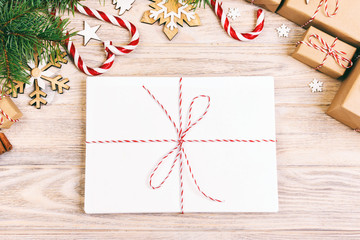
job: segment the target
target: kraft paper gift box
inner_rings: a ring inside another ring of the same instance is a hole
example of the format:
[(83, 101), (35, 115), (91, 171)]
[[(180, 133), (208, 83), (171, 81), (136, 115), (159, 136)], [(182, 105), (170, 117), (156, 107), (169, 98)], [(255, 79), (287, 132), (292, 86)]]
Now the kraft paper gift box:
[(245, 0), (248, 2), (253, 3), (272, 12), (276, 12), (276, 11), (281, 3), (283, 1), (281, 0)]
[(327, 112), (327, 114), (339, 121), (352, 128), (353, 129), (360, 129), (360, 62), (358, 61), (353, 68), (350, 74), (342, 84), (340, 88), (330, 106)]
[[(180, 101), (179, 78), (116, 77), (112, 78), (92, 77), (87, 79), (86, 156), (85, 197), (85, 213), (133, 213), (182, 212), (181, 199), (183, 199), (183, 212), (276, 212), (278, 208), (274, 103), (274, 85), (272, 77), (237, 77), (199, 78), (187, 77), (182, 80), (182, 92)], [(203, 193), (222, 202), (217, 202), (205, 197), (194, 182), (194, 177)], [(191, 124), (197, 123), (187, 131), (190, 105), (191, 107)], [(179, 102), (182, 106), (182, 127), (180, 127)], [(153, 188), (166, 179), (165, 183), (158, 189), (150, 188), (150, 178)], [(153, 171), (164, 156), (165, 158), (153, 175)], [(209, 96), (210, 104), (206, 112)], [(196, 95), (195, 103), (190, 104)], [(167, 110), (167, 114), (163, 111), (162, 106)], [(191, 174), (187, 161), (191, 167)], [(202, 120), (195, 121), (203, 116)]]
[[(356, 52), (356, 48), (339, 40), (334, 41), (337, 39), (319, 30), (314, 27), (310, 27), (306, 32), (302, 40), (298, 43), (294, 53), (291, 55), (296, 59), (316, 69), (325, 74), (334, 78), (338, 78), (344, 75), (346, 69), (352, 66), (350, 62)], [(339, 51), (337, 56), (342, 57), (347, 59), (347, 61), (341, 59), (338, 63), (334, 57), (329, 54), (333, 50)], [(317, 48), (325, 48), (325, 51), (322, 51)], [(322, 40), (328, 45), (328, 47), (320, 41)], [(315, 38), (314, 34), (315, 35), (319, 36), (321, 39)], [(341, 51), (347, 54), (340, 53), (340, 51)]]
[[(10, 97), (6, 96), (1, 98), (0, 99), (0, 109), (12, 119), (16, 120), (22, 117), (23, 115), (16, 105), (15, 104)], [(0, 128), (2, 128), (7, 129), (11, 127), (14, 122), (11, 121), (6, 118), (0, 111), (0, 120), (2, 117), (3, 121), (3, 124), (1, 125), (0, 123)]]
[[(360, 22), (359, 20), (360, 0), (343, 0), (339, 2), (339, 7), (336, 15), (332, 17), (328, 17), (325, 11), (325, 4), (322, 5), (314, 20), (305, 27), (313, 26), (334, 36), (336, 36), (340, 39), (356, 47), (360, 47)], [(283, 4), (277, 12), (277, 13), (301, 26), (303, 25), (311, 19), (318, 8), (321, 0), (310, 0), (308, 5), (304, 0), (285, 0)], [(333, 14), (336, 7), (336, 0), (328, 0), (328, 13)]]

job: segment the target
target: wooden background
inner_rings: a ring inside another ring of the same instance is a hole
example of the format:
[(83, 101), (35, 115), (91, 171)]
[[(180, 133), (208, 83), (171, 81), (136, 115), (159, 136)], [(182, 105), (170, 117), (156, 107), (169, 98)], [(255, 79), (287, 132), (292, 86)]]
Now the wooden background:
[[(122, 16), (137, 25), (141, 35), (140, 46), (132, 53), (123, 57), (117, 57), (114, 67), (104, 76), (199, 76), (270, 75), (275, 77), (277, 130), (278, 141), (279, 213), (271, 214), (138, 214), (85, 215), (83, 210), (85, 145), (85, 88), (86, 76), (78, 71), (70, 62), (58, 71), (65, 77), (69, 77), (71, 89), (62, 95), (57, 95), (52, 103), (38, 110), (28, 105), (29, 99), (25, 94), (14, 100), (25, 114), (21, 121), (5, 132), (14, 146), (14, 150), (0, 157), (0, 239), (207, 239), (360, 239), (360, 135), (326, 115), (325, 112), (339, 87), (341, 82), (328, 77), (293, 59), (290, 55), (304, 30), (275, 14), (266, 11), (266, 26), (263, 34), (254, 41), (245, 43), (236, 41), (227, 36), (210, 7), (198, 10), (203, 26), (191, 28), (185, 25), (171, 43), (162, 32), (162, 26), (140, 23), (141, 16), (148, 8), (149, 0), (137, 0), (130, 11)], [(117, 44), (125, 44), (129, 39), (127, 31), (76, 13), (70, 27), (82, 31), (84, 19), (92, 26), (103, 24), (97, 34), (104, 40), (112, 40)], [(224, 1), (224, 9), (238, 6), (243, 16), (233, 24), (240, 30), (249, 30), (253, 27), (256, 7), (239, 0)], [(93, 40), (85, 47), (81, 46), (83, 37), (78, 36), (74, 39), (90, 66), (97, 66), (104, 58), (101, 43)], [(104, 10), (109, 13), (118, 14), (109, 0), (102, 7), (98, 0), (87, 0), (84, 4)], [(314, 77), (324, 82), (324, 93), (311, 93), (308, 84)], [(278, 38), (275, 28), (284, 23), (292, 29), (289, 38)]]

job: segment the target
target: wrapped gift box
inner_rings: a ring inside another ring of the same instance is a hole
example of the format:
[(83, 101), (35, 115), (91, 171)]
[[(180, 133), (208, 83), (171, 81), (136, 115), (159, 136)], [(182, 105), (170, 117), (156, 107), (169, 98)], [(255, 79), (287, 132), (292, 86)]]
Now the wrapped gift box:
[(353, 68), (350, 74), (342, 84), (327, 112), (327, 114), (341, 122), (347, 125), (353, 129), (360, 129), (360, 62), (358, 61)]
[[(338, 63), (333, 56), (329, 55), (332, 50), (341, 51), (347, 54), (338, 53), (337, 57), (338, 56), (347, 58), (350, 62), (356, 52), (356, 48), (341, 41), (337, 40), (333, 37), (319, 30), (314, 27), (310, 27), (306, 32), (300, 44), (298, 44), (292, 56), (296, 59), (334, 78), (338, 78), (344, 75), (347, 68), (351, 66), (348, 62), (340, 59), (340, 62)], [(327, 50), (323, 51), (319, 50), (318, 48), (324, 48)], [(315, 34), (321, 38), (321, 39), (316, 39)], [(321, 40), (325, 41), (325, 44), (321, 43)], [(326, 44), (329, 46), (326, 48)], [(331, 46), (331, 49), (327, 48)], [(336, 41), (334, 45), (335, 39)]]
[[(6, 96), (1, 98), (0, 99), (0, 109), (12, 119), (16, 120), (22, 117), (23, 115), (16, 105), (15, 104), (10, 97)], [(3, 123), (0, 127), (1, 128), (7, 129), (11, 127), (14, 122), (11, 121), (7, 119), (4, 115), (0, 113), (0, 118), (4, 119), (3, 120)]]
[[(325, 11), (325, 4), (323, 4), (314, 20), (308, 25), (305, 27), (313, 26), (334, 36), (336, 36), (340, 39), (354, 46), (359, 47), (360, 45), (360, 22), (359, 20), (360, 0), (346, 0), (344, 1), (339, 1), (339, 8), (337, 14), (332, 17), (328, 17)], [(310, 0), (308, 5), (304, 0), (285, 0), (282, 6), (277, 12), (282, 16), (296, 23), (301, 26), (310, 20), (313, 16), (319, 5), (321, 0)], [(328, 10), (329, 14), (333, 14), (336, 7), (336, 0), (328, 0)]]
[[(273, 77), (183, 78), (182, 83), (182, 132), (187, 134), (180, 139), (174, 125), (180, 128), (179, 97), (179, 78), (117, 77), (113, 78), (93, 77), (87, 79), (87, 94), (85, 208), (85, 213), (132, 213), (181, 212), (180, 189), (183, 189), (183, 212), (274, 212), (278, 210), (274, 101)], [(184, 155), (182, 162), (183, 188), (180, 187), (180, 159), (175, 163), (171, 173), (161, 188), (155, 189), (151, 188), (149, 182), (152, 171), (160, 161), (171, 150), (175, 151), (163, 161), (152, 178), (153, 185), (157, 185), (165, 179), (178, 153), (180, 143), (191, 166), (191, 174)], [(207, 96), (211, 99), (210, 106), (205, 116), (187, 132), (188, 108), (192, 106), (191, 115), (192, 123), (203, 115), (208, 104)], [(193, 176), (203, 191), (212, 197), (223, 200), (223, 202), (212, 201), (204, 196), (194, 183)], [(143, 86), (147, 88), (166, 109), (174, 124), (169, 119), (160, 106)], [(206, 95), (195, 99), (195, 103), (191, 105), (191, 101), (198, 95)]]
[(247, 0), (245, 1), (253, 3), (255, 4), (270, 11), (275, 12), (278, 8), (282, 1), (283, 0)]

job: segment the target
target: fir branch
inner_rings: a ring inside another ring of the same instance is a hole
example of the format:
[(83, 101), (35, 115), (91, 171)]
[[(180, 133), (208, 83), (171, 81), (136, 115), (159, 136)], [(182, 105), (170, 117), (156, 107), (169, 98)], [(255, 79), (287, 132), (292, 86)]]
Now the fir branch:
[[(3, 54), (4, 58), (5, 68), (6, 74), (5, 74), (7, 79), (9, 79), (6, 81), (11, 80), (10, 68), (10, 64), (7, 51), (8, 50), (4, 49)], [(1, 39), (2, 45), (4, 46), (5, 44), (3, 39)], [(3, 83), (6, 84), (7, 84), (7, 82)], [(3, 89), (2, 90), (3, 92)]]
[(60, 46), (64, 45), (66, 39), (74, 35), (74, 33), (69, 35), (64, 31), (69, 23), (68, 19), (63, 20), (59, 17), (51, 15), (51, 8), (56, 7), (63, 12), (68, 4), (72, 11), (79, 0), (8, 0), (10, 1), (0, 0), (0, 95), (4, 94), (7, 89), (14, 86), (13, 81), (27, 82), (29, 77), (26, 71), (28, 62), (34, 59), (35, 53), (41, 53), (39, 61), (47, 61), (51, 57), (55, 58), (60, 51)]
[(204, 9), (207, 3), (210, 7), (211, 6), (210, 1), (212, 0), (187, 0), (188, 4), (194, 5), (193, 6), (195, 9), (199, 7), (201, 7), (201, 5), (203, 5)]
[(75, 5), (79, 3), (79, 0), (22, 0), (23, 3), (30, 7), (37, 8), (44, 8), (51, 9), (56, 8), (62, 13), (66, 10), (68, 9), (72, 11), (74, 11), (74, 9)]

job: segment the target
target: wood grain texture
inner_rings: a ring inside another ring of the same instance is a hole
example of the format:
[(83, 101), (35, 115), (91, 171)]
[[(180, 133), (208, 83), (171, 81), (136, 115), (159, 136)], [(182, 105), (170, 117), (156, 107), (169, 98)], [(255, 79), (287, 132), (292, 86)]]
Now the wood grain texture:
[[(54, 101), (38, 110), (28, 105), (30, 99), (24, 94), (13, 100), (24, 114), (23, 120), (4, 132), (15, 148), (0, 157), (0, 239), (261, 239), (360, 239), (360, 135), (325, 114), (341, 83), (315, 71), (290, 57), (296, 42), (301, 39), (304, 30), (274, 13), (266, 12), (266, 26), (263, 34), (253, 42), (236, 42), (225, 33), (215, 15), (209, 7), (197, 10), (203, 25), (195, 28), (184, 27), (170, 43), (162, 31), (162, 26), (142, 24), (140, 20), (144, 12), (148, 10), (150, 1), (139, 0), (122, 16), (136, 25), (141, 33), (141, 43), (133, 53), (116, 59), (114, 67), (104, 76), (239, 76), (269, 75), (275, 77), (277, 134), (278, 138), (279, 214), (128, 214), (86, 215), (83, 211), (85, 144), (85, 86), (86, 76), (78, 71), (70, 61), (58, 72), (69, 80), (70, 90), (55, 96)], [(127, 31), (76, 13), (72, 18), (71, 28), (81, 30), (85, 19), (90, 25), (103, 24), (97, 34), (104, 40), (112, 40), (116, 44), (125, 44), (129, 37)], [(255, 20), (255, 7), (243, 0), (229, 0), (224, 2), (224, 8), (239, 7), (243, 16), (232, 24), (240, 31), (252, 30)], [(73, 40), (90, 66), (96, 66), (104, 60), (103, 48), (99, 42), (91, 41), (83, 48), (81, 36), (76, 36)], [(110, 0), (103, 5), (97, 0), (86, 0), (84, 4), (113, 14), (117, 13)], [(308, 84), (314, 77), (324, 82), (324, 93), (311, 94)], [(283, 23), (292, 28), (289, 38), (278, 38), (275, 29)]]

